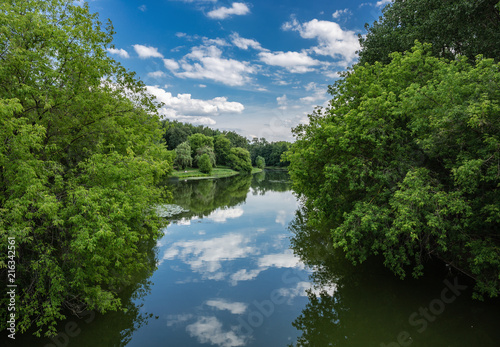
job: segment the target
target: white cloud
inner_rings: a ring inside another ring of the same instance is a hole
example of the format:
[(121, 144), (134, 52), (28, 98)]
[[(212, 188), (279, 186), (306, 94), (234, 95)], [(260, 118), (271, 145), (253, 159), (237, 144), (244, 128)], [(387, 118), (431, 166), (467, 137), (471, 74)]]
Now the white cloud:
[(311, 104), (316, 103), (319, 101), (323, 102), (329, 99), (327, 95), (327, 91), (326, 88), (322, 88), (317, 86), (315, 82), (311, 82), (305, 86), (306, 91), (311, 91), (315, 93), (311, 95), (301, 98), (300, 99), (301, 102)]
[(123, 49), (110, 48), (106, 50), (111, 54), (115, 54), (123, 58), (129, 58), (129, 55), (127, 51)]
[(285, 30), (291, 30), (298, 31), (303, 38), (314, 39), (318, 39), (319, 45), (309, 49), (313, 52), (319, 55), (325, 55), (337, 59), (343, 59), (342, 64), (346, 66), (352, 63), (357, 57), (356, 53), (360, 48), (358, 37), (354, 31), (343, 30), (338, 23), (314, 19), (301, 25), (295, 20), (286, 23), (281, 27)]
[(321, 62), (310, 57), (304, 52), (263, 52), (259, 53), (260, 60), (269, 65), (276, 66), (284, 67), (289, 71), (293, 73), (304, 73), (309, 72), (314, 70), (310, 67), (321, 64)]
[(181, 122), (185, 122), (198, 125), (214, 125), (217, 123), (214, 119), (210, 117), (194, 116), (189, 116), (177, 113), (174, 109), (162, 108), (158, 111), (162, 119), (172, 119), (177, 120)]
[(281, 288), (277, 291), (279, 292), (281, 296), (290, 297), (288, 298), (292, 299), (298, 296), (302, 296), (306, 297), (307, 295), (306, 289), (307, 290), (312, 288), (312, 284), (309, 282), (298, 282), (295, 287), (289, 288)]
[(251, 254), (254, 254), (258, 251), (253, 247), (247, 245), (251, 241), (240, 234), (229, 234), (224, 236), (206, 240), (184, 241), (175, 242), (172, 246), (165, 251), (162, 260), (174, 259), (178, 258), (190, 266), (193, 271), (200, 273), (206, 278), (217, 280), (223, 279), (226, 275), (222, 272), (218, 272), (222, 266), (221, 262), (247, 257)]
[(381, 0), (377, 2), (375, 6), (380, 7), (382, 7), (392, 2), (392, 0)]
[(156, 86), (147, 86), (147, 91), (154, 96), (160, 102), (164, 104), (159, 111), (160, 115), (164, 118), (175, 119), (181, 121), (189, 122), (194, 124), (213, 125), (217, 122), (208, 116), (216, 116), (222, 113), (230, 114), (233, 113), (241, 113), (244, 109), (244, 105), (238, 102), (229, 102), (226, 97), (217, 97), (209, 100), (193, 99), (191, 94), (178, 94), (174, 97), (171, 92), (167, 92), (163, 89)]
[(284, 210), (280, 210), (277, 215), (275, 222), (284, 226), (286, 222), (286, 212)]
[(230, 347), (243, 346), (247, 343), (244, 338), (237, 335), (234, 330), (224, 331), (222, 323), (215, 317), (200, 317), (196, 322), (187, 326), (186, 330), (192, 337), (196, 337), (200, 343), (204, 344), (208, 343), (222, 347)]
[(245, 3), (240, 3), (234, 2), (230, 8), (225, 7), (221, 7), (217, 9), (211, 11), (207, 13), (207, 17), (214, 19), (225, 19), (230, 16), (233, 15), (245, 15), (249, 13), (250, 13), (250, 9), (248, 7)]
[(350, 10), (346, 8), (342, 10), (336, 10), (332, 15), (333, 18), (336, 19), (340, 17), (345, 14), (351, 14)]
[(217, 308), (219, 310), (227, 310), (231, 312), (233, 314), (242, 314), (246, 311), (247, 307), (248, 306), (244, 303), (238, 302), (229, 302), (225, 300), (221, 299), (216, 299), (212, 300), (207, 300), (206, 305)]
[(233, 33), (231, 36), (231, 42), (236, 46), (241, 49), (246, 50), (250, 47), (256, 50), (263, 51), (268, 51), (262, 47), (260, 43), (255, 40), (251, 39), (248, 39), (240, 37), (238, 33)]
[(178, 70), (180, 66), (179, 65), (174, 59), (163, 59), (164, 64), (165, 68), (169, 69), (170, 71), (174, 71)]
[(282, 253), (265, 255), (260, 258), (258, 262), (259, 267), (264, 268), (273, 267), (282, 268), (286, 267), (287, 268), (294, 268), (296, 267), (303, 268), (304, 266), (300, 259), (291, 252), (287, 251), (288, 252)]
[(283, 296), (288, 297), (292, 299), (299, 296), (305, 297), (307, 296), (307, 292), (309, 289), (313, 295), (319, 296), (321, 292), (325, 292), (330, 295), (333, 296), (337, 288), (335, 284), (330, 285), (328, 286), (324, 286), (320, 288), (315, 288), (311, 282), (302, 281), (297, 283), (295, 287), (289, 288), (281, 288), (277, 291)]
[(207, 218), (213, 220), (214, 222), (225, 223), (227, 219), (231, 219), (238, 218), (243, 215), (244, 211), (241, 207), (236, 207), (238, 208), (232, 208), (224, 210), (222, 209), (217, 210), (211, 213)]
[(150, 72), (147, 74), (149, 77), (158, 78), (165, 76), (165, 73), (162, 71), (153, 71), (155, 72)]
[(279, 106), (279, 109), (286, 110), (287, 108), (287, 97), (285, 93), (283, 96), (279, 97), (276, 98), (277, 102)]
[(242, 269), (231, 275), (230, 279), (231, 285), (235, 286), (240, 281), (245, 281), (252, 280), (258, 276), (261, 272), (267, 269), (268, 268), (258, 268), (260, 269), (256, 269), (248, 271), (247, 269)]
[(158, 48), (153, 47), (149, 46), (140, 45), (136, 44), (137, 45), (133, 45), (134, 49), (141, 59), (145, 59), (147, 58), (154, 57), (163, 58), (162, 54), (158, 52)]
[(217, 97), (210, 100), (193, 99), (191, 94), (178, 94), (175, 96), (161, 88), (154, 86), (147, 86), (148, 92), (157, 98), (157, 100), (163, 103), (165, 108), (169, 108), (182, 113), (201, 115), (217, 115), (221, 113), (241, 113), (244, 109), (244, 105), (238, 102), (229, 102), (226, 97)]
[(144, 4), (140, 6), (139, 5), (138, 9), (143, 12), (145, 12), (147, 10), (147, 6)]
[[(248, 75), (254, 73), (255, 69), (247, 62), (242, 62), (232, 59), (228, 59), (222, 58), (222, 52), (217, 46), (200, 46), (192, 48), (191, 52), (179, 61), (182, 70), (172, 70), (176, 77), (198, 79), (210, 79), (231, 86), (241, 86), (249, 83), (251, 80)], [(173, 67), (175, 67), (172, 62), (168, 63)]]
[(212, 39), (206, 37), (202, 37), (202, 38), (204, 45), (208, 46), (212, 45), (223, 46), (227, 46), (229, 45), (225, 40), (220, 38)]

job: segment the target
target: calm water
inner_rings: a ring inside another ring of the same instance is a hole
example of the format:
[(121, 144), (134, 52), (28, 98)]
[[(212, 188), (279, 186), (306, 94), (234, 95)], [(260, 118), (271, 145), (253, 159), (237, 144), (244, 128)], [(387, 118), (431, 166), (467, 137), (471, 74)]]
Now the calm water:
[(35, 340), (25, 337), (16, 341), (18, 346), (175, 346), (392, 346), (500, 346), (500, 306), (497, 301), (481, 303), (470, 299), (472, 286), (466, 279), (456, 277), (446, 267), (436, 264), (423, 280), (399, 280), (381, 266), (379, 258), (354, 267), (344, 260), (341, 253), (330, 250), (327, 233), (306, 228), (300, 205), (291, 191), (286, 174), (269, 171), (251, 176), (240, 176), (224, 179), (171, 182), (175, 203), (190, 211), (175, 216), (159, 243), (143, 246), (151, 255), (150, 271), (138, 278), (136, 286), (120, 294), (128, 312), (101, 314), (86, 311), (80, 320), (73, 318), (59, 325), (60, 334), (54, 339)]

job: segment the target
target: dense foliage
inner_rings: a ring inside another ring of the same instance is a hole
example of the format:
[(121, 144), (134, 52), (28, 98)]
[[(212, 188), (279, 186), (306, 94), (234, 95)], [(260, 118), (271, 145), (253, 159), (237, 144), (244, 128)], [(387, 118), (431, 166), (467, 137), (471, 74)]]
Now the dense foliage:
[(257, 156), (256, 160), (256, 164), (257, 168), (263, 169), (265, 166), (266, 165), (265, 160), (263, 157), (259, 156)]
[(498, 60), (500, 56), (500, 2), (496, 0), (452, 0), (396, 0), (384, 9), (382, 17), (371, 25), (366, 27), (368, 32), (366, 37), (359, 37), (362, 48), (360, 55), (360, 64), (379, 62), (388, 63), (390, 59), (389, 54), (393, 52), (402, 52), (410, 50), (416, 40), (432, 44), (432, 52), (436, 56), (452, 59), (458, 55), (466, 56), (473, 61), (478, 54), (482, 54), (486, 57)]
[[(183, 123), (176, 121), (163, 120), (162, 126), (166, 131), (164, 138), (167, 145), (170, 149), (174, 149), (177, 154), (176, 164), (178, 169), (184, 169), (193, 165), (197, 166), (197, 158), (204, 153), (208, 153), (212, 162), (212, 167), (221, 166), (231, 166), (229, 159), (230, 154), (232, 148), (241, 148), (247, 150), (250, 154), (251, 163), (257, 167), (257, 156), (263, 158), (264, 166), (281, 167), (289, 166), (289, 162), (283, 158), (283, 154), (290, 148), (290, 143), (285, 141), (269, 142), (263, 138), (255, 138), (250, 142), (244, 137), (234, 132), (215, 130), (205, 126), (197, 126), (187, 123)], [(185, 150), (185, 145), (189, 145), (191, 152), (191, 158), (187, 157)], [(208, 146), (213, 151), (206, 151)]]
[(263, 138), (254, 138), (250, 144), (248, 149), (249, 149), (251, 155), (251, 159), (253, 164), (257, 165), (256, 161), (259, 156), (263, 158), (267, 166), (279, 166), (284, 167), (289, 165), (289, 162), (283, 159), (282, 156), (290, 147), (290, 143), (285, 141), (269, 142)]
[(176, 154), (175, 161), (175, 163), (179, 169), (184, 169), (188, 167), (192, 166), (192, 162), (191, 147), (187, 141), (182, 143), (174, 149)]
[(481, 57), (472, 62), (463, 56), (451, 61), (433, 56), (431, 46), (417, 43), (411, 52), (391, 54), (389, 64), (374, 63), (356, 66), (329, 89), (333, 97), (329, 110), (319, 110), (310, 116), (310, 124), (299, 126), (293, 130), (297, 139), (288, 155), (295, 191), (307, 198), (305, 204), (310, 212), (309, 221), (311, 225), (329, 222), (335, 247), (344, 249), (348, 258), (360, 263), (372, 254), (383, 254), (386, 265), (403, 278), (411, 266), (414, 276), (421, 276), (425, 257), (434, 256), (443, 259), (477, 280), (477, 293), (497, 296), (500, 289), (500, 190), (500, 65)]
[[(55, 333), (56, 322), (64, 318), (64, 308), (77, 313), (90, 309), (102, 312), (119, 309), (121, 304), (117, 294), (133, 281), (134, 276), (152, 264), (144, 246), (157, 238), (162, 222), (151, 207), (162, 199), (163, 191), (156, 186), (161, 176), (171, 171), (172, 153), (167, 151), (161, 140), (160, 122), (156, 114), (157, 107), (146, 93), (143, 84), (106, 54), (111, 46), (113, 30), (110, 23), (103, 29), (95, 14), (90, 14), (87, 5), (75, 6), (70, 1), (53, 0), (49, 1), (1, 1), (0, 6), (0, 172), (0, 269), (2, 281), (6, 281), (7, 237), (14, 237), (16, 241), (16, 278), (17, 290), (16, 313), (18, 331), (23, 332), (30, 328), (38, 335)], [(6, 296), (2, 296), (2, 316), (6, 317)], [(0, 326), (5, 330), (6, 318)]]
[(250, 153), (246, 149), (239, 147), (233, 147), (230, 151), (228, 158), (228, 165), (233, 169), (237, 171), (241, 171), (243, 172), (250, 173), (252, 169), (252, 166), (250, 157)]
[(199, 157), (197, 161), (200, 172), (209, 174), (212, 170), (212, 163), (210, 157), (206, 152)]
[(169, 149), (174, 149), (183, 142), (187, 141), (189, 136), (196, 134), (202, 134), (206, 136), (215, 138), (219, 135), (225, 136), (231, 143), (232, 147), (241, 147), (246, 148), (248, 141), (246, 138), (232, 131), (221, 131), (217, 129), (212, 129), (206, 126), (200, 125), (195, 125), (188, 123), (184, 123), (173, 120), (162, 120), (162, 126), (165, 130), (164, 139)]

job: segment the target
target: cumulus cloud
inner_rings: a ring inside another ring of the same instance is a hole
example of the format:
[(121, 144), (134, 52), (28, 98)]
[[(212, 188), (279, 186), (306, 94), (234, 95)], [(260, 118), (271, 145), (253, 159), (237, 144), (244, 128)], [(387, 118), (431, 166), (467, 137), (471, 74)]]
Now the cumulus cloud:
[(227, 221), (227, 219), (231, 219), (238, 218), (243, 215), (244, 211), (241, 207), (236, 207), (238, 208), (232, 208), (224, 210), (222, 209), (217, 210), (211, 213), (207, 218), (212, 220), (215, 222), (223, 223)]
[(379, 2), (378, 0), (375, 6), (380, 7), (382, 7), (392, 2), (392, 0), (380, 0)]
[(151, 95), (155, 96), (158, 101), (164, 104), (158, 112), (165, 118), (176, 119), (181, 121), (185, 121), (197, 124), (211, 125), (216, 124), (215, 120), (206, 116), (216, 116), (222, 113), (241, 113), (244, 109), (244, 105), (238, 102), (229, 102), (226, 97), (217, 97), (209, 100), (193, 99), (191, 94), (177, 94), (177, 96), (173, 96), (172, 93), (168, 92), (163, 89), (156, 86), (147, 86), (146, 88)]
[(145, 12), (147, 10), (147, 6), (144, 4), (140, 6), (139, 5), (138, 9), (143, 12)]
[(358, 37), (354, 31), (344, 30), (335, 22), (313, 19), (311, 21), (301, 24), (296, 20), (284, 24), (282, 28), (288, 30), (298, 31), (302, 38), (313, 39), (318, 39), (319, 45), (312, 48), (309, 50), (319, 55), (329, 56), (336, 59), (343, 59), (342, 64), (346, 66), (352, 63), (357, 57), (356, 53), (360, 48)]
[(300, 99), (301, 102), (306, 103), (313, 104), (318, 102), (319, 101), (323, 102), (327, 100), (328, 100), (327, 94), (327, 90), (328, 89), (317, 86), (317, 84), (313, 82), (311, 82), (305, 86), (306, 91), (311, 92), (314, 94), (301, 98)]
[(240, 281), (245, 281), (252, 280), (258, 276), (261, 272), (267, 269), (268, 268), (262, 268), (258, 269), (250, 270), (244, 269), (238, 270), (238, 271), (230, 276), (230, 281), (231, 285), (235, 286)]
[(178, 63), (173, 59), (163, 59), (164, 65), (165, 67), (171, 71), (175, 71), (179, 69), (180, 67)]
[(283, 96), (279, 97), (276, 98), (277, 102), (279, 106), (279, 109), (284, 110), (288, 109), (287, 108), (287, 97), (285, 93)]
[(250, 9), (248, 7), (245, 3), (240, 3), (234, 2), (230, 8), (226, 7), (221, 7), (211, 11), (207, 13), (207, 17), (214, 19), (225, 19), (230, 16), (235, 15), (245, 15), (249, 13), (250, 13)]
[(241, 86), (249, 83), (251, 79), (248, 75), (255, 72), (255, 68), (246, 62), (242, 62), (232, 59), (228, 59), (222, 58), (222, 51), (217, 47), (213, 45), (211, 46), (201, 46), (193, 47), (190, 53), (185, 56), (177, 63), (179, 66), (178, 69), (173, 60), (168, 60), (167, 64), (176, 77), (198, 79), (207, 79), (222, 83), (231, 86)]
[(200, 317), (196, 322), (187, 326), (186, 330), (192, 337), (196, 337), (200, 343), (216, 345), (222, 347), (230, 347), (243, 346), (247, 343), (244, 338), (237, 335), (234, 330), (224, 331), (222, 323), (215, 317)]
[(133, 45), (134, 49), (141, 59), (151, 58), (152, 57), (163, 58), (163, 56), (159, 51), (158, 53), (158, 48), (156, 48), (151, 46), (147, 46), (136, 44), (137, 45)]
[(112, 54), (115, 54), (123, 58), (129, 58), (129, 55), (127, 51), (123, 49), (109, 48), (108, 47), (107, 51)]
[(309, 72), (314, 70), (310, 67), (321, 64), (321, 62), (312, 58), (305, 52), (290, 52), (263, 52), (259, 53), (260, 60), (265, 63), (272, 66), (277, 66), (286, 68), (289, 71), (293, 73), (304, 73)]
[(324, 286), (320, 288), (316, 288), (311, 282), (301, 281), (296, 284), (295, 287), (287, 288), (280, 288), (278, 291), (281, 296), (288, 297), (292, 299), (296, 297), (307, 297), (307, 291), (311, 291), (312, 294), (319, 297), (321, 292), (324, 292), (332, 296), (333, 296), (337, 288), (335, 284), (328, 286)]
[(247, 257), (251, 254), (254, 254), (258, 251), (253, 247), (247, 245), (251, 241), (240, 234), (228, 234), (223, 236), (205, 240), (181, 241), (175, 243), (168, 249), (164, 251), (163, 260), (180, 258), (179, 259), (190, 266), (193, 271), (200, 273), (206, 278), (217, 280), (223, 279), (226, 275), (222, 272), (218, 272), (222, 266), (221, 262)]
[(288, 251), (284, 253), (270, 254), (262, 256), (258, 261), (259, 267), (264, 268), (272, 267), (283, 268), (296, 268), (294, 267), (303, 268), (304, 266), (302, 262), (301, 262), (299, 258), (295, 256), (292, 252)]
[(240, 37), (238, 33), (233, 33), (231, 36), (231, 42), (236, 46), (241, 49), (246, 50), (249, 48), (252, 48), (256, 50), (263, 51), (267, 51), (267, 49), (264, 49), (259, 42), (256, 41), (256, 40), (244, 38)]
[(342, 10), (336, 10), (332, 15), (333, 18), (336, 19), (340, 17), (345, 14), (351, 14), (350, 10), (346, 8)]
[(239, 302), (231, 302), (221, 299), (215, 299), (211, 300), (207, 300), (206, 305), (213, 307), (214, 307), (219, 310), (227, 310), (231, 312), (233, 314), (242, 314), (246, 311), (247, 307), (247, 304)]
[(204, 114), (217, 115), (221, 113), (241, 113), (244, 109), (244, 105), (238, 102), (229, 102), (226, 97), (217, 97), (209, 100), (193, 99), (191, 94), (178, 94), (175, 96), (161, 88), (154, 86), (147, 86), (148, 92), (153, 95), (168, 108), (173, 109), (182, 113), (195, 114)]
[(157, 78), (159, 78), (165, 76), (165, 73), (162, 71), (153, 71), (155, 72), (150, 72), (146, 74), (150, 77)]

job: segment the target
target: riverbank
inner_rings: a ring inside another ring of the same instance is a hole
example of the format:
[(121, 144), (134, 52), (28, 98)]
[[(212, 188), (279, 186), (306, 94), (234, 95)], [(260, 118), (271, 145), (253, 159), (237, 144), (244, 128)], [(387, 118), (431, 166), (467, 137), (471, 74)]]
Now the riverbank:
[[(200, 172), (198, 168), (188, 168), (184, 170), (174, 170), (169, 176), (185, 180), (198, 179), (217, 178), (228, 177), (240, 174), (240, 172), (231, 169), (227, 167), (222, 166), (220, 167), (214, 168), (210, 174)], [(252, 168), (251, 174), (257, 173), (263, 171), (262, 169)]]

